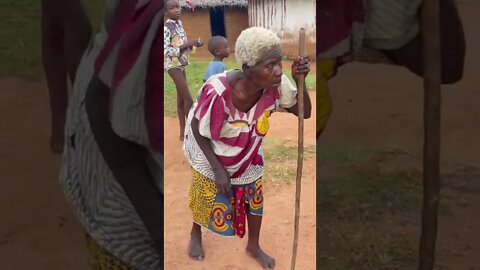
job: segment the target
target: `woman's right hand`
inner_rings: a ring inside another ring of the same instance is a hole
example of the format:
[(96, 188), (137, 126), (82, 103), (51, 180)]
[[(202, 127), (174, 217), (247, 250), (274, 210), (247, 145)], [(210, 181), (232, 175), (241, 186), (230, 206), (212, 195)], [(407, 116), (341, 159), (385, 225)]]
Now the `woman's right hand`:
[(221, 167), (222, 168), (214, 169), (215, 181), (217, 189), (217, 192), (222, 193), (227, 196), (229, 196), (231, 191), (231, 179), (229, 174), (225, 168)]

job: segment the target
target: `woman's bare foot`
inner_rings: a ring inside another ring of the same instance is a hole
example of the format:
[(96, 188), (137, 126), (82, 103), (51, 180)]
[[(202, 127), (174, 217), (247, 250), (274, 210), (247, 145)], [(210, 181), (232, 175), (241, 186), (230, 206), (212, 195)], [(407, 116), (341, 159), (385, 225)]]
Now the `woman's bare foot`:
[(264, 269), (274, 269), (275, 267), (275, 259), (270, 256), (263, 251), (260, 247), (261, 246), (247, 245), (246, 250), (248, 254), (257, 260)]
[(204, 251), (202, 246), (202, 242), (201, 227), (197, 224), (193, 224), (193, 226), (191, 232), (191, 237), (188, 249), (188, 256), (194, 260), (203, 260), (205, 256)]

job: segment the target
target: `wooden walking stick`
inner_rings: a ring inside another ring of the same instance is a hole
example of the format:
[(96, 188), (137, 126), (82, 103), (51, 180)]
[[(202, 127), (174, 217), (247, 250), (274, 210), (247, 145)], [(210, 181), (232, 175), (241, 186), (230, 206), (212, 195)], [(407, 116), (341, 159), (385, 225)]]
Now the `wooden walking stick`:
[[(298, 82), (298, 95), (297, 99), (298, 105), (298, 147), (297, 168), (296, 183), (295, 206), (294, 236), (293, 251), (291, 265), (291, 270), (295, 270), (295, 265), (298, 245), (299, 223), (300, 206), (301, 186), (302, 170), (303, 166), (304, 138), (304, 75), (300, 75)], [(299, 53), (300, 57), (303, 57), (305, 53), (305, 29), (301, 27), (299, 35)]]
[(437, 231), (438, 208), (440, 192), (440, 173), (439, 169), (440, 153), (440, 143), (441, 83), (440, 35), (439, 8), (439, 0), (423, 0), (422, 9), (422, 32), (423, 54), (424, 88), (424, 125), (423, 182), (423, 196), (422, 225), (419, 256), (419, 270), (433, 270), (434, 266), (435, 247)]

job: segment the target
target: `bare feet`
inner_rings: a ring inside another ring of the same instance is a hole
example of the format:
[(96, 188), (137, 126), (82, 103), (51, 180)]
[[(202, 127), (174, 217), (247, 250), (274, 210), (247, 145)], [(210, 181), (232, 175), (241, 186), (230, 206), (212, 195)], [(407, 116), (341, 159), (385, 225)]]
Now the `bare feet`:
[(184, 139), (184, 134), (180, 134), (179, 139), (181, 141), (185, 140)]
[(263, 251), (259, 246), (249, 245), (247, 245), (246, 250), (248, 254), (257, 260), (264, 269), (274, 269), (275, 267), (275, 259), (270, 256)]
[(205, 256), (204, 251), (202, 246), (202, 242), (201, 229), (199, 225), (195, 224), (194, 224), (192, 228), (191, 234), (191, 238), (188, 249), (188, 256), (194, 260), (199, 260), (197, 261), (203, 260)]

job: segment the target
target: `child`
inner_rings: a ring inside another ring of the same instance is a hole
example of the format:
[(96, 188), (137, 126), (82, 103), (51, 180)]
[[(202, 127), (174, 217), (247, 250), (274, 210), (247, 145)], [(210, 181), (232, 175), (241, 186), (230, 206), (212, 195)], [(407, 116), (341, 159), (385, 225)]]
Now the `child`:
[(173, 80), (175, 84), (177, 93), (177, 110), (180, 126), (180, 140), (183, 140), (185, 125), (185, 120), (192, 105), (193, 101), (188, 89), (186, 78), (185, 69), (189, 62), (189, 56), (190, 52), (193, 47), (201, 47), (202, 43), (198, 40), (188, 41), (186, 33), (180, 20), (181, 8), (178, 0), (165, 0), (165, 7), (166, 10), (165, 15), (167, 18), (164, 28), (164, 67), (167, 71), (169, 75)]
[(223, 59), (228, 57), (230, 53), (230, 50), (228, 46), (228, 42), (226, 38), (222, 36), (213, 36), (209, 41), (208, 45), (208, 49), (210, 53), (214, 56), (214, 59), (210, 62), (208, 66), (205, 74), (203, 78), (203, 82), (205, 82), (213, 75), (221, 73), (225, 71), (227, 66), (223, 63)]

